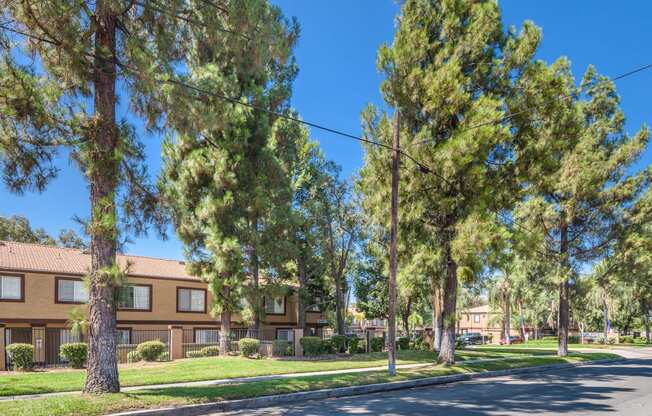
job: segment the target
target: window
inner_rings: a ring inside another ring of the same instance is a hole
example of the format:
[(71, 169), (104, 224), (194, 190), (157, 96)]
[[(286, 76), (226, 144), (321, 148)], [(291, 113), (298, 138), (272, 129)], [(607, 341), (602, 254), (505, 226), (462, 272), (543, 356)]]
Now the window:
[(116, 343), (119, 345), (126, 345), (131, 344), (131, 329), (127, 328), (117, 328), (116, 331)]
[(195, 329), (195, 343), (200, 344), (214, 344), (219, 343), (219, 331), (216, 329)]
[(152, 287), (149, 285), (129, 285), (120, 288), (118, 298), (118, 309), (135, 310), (140, 310), (151, 311), (151, 293)]
[(272, 314), (285, 315), (285, 296), (270, 297), (272, 296), (265, 296), (265, 312), (268, 314)]
[(87, 289), (83, 281), (78, 279), (56, 278), (56, 283), (57, 303), (84, 303), (88, 301), (88, 294)]
[(480, 323), (480, 316), (479, 314), (475, 314), (474, 313), (473, 318), (474, 323)]
[(291, 342), (293, 341), (293, 330), (291, 329), (277, 329), (277, 334), (276, 338), (279, 340), (283, 340)]
[(4, 275), (0, 277), (0, 300), (5, 301), (23, 301), (23, 276), (12, 276)]
[(177, 288), (177, 312), (187, 312), (206, 313), (206, 290), (202, 289), (182, 288)]
[(316, 298), (313, 300), (313, 304), (311, 305), (307, 308), (306, 309), (307, 312), (320, 312), (321, 298)]

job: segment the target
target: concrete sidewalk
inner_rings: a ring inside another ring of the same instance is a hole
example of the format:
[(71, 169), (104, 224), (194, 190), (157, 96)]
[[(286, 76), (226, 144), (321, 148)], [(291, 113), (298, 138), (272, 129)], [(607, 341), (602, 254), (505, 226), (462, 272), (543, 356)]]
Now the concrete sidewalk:
[[(281, 379), (303, 377), (327, 375), (349, 374), (380, 371), (387, 370), (386, 366), (371, 367), (336, 370), (309, 372), (281, 374), (249, 377), (222, 379), (187, 382), (148, 385), (124, 387), (120, 391), (125, 392), (144, 390), (151, 390), (167, 388), (200, 387), (224, 385), (225, 384), (248, 383)], [(58, 392), (38, 394), (7, 396), (0, 397), (0, 401), (19, 400), (25, 400), (67, 395), (78, 394), (82, 391), (70, 391), (68, 392)], [(457, 361), (466, 364), (506, 360), (515, 357), (509, 357), (491, 358)], [(430, 366), (436, 363), (419, 363), (411, 364), (397, 365), (397, 369), (412, 369)], [(519, 355), (519, 358), (528, 358), (532, 355)]]

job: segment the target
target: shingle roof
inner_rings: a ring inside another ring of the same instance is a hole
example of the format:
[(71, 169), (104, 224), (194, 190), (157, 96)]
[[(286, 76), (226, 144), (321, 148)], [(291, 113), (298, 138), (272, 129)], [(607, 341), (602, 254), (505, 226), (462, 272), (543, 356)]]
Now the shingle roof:
[[(77, 275), (84, 275), (90, 270), (91, 255), (81, 250), (27, 243), (21, 243), (6, 241), (0, 241), (0, 270), (28, 271)], [(196, 280), (196, 278), (186, 273), (184, 264), (180, 261), (122, 254), (118, 254), (118, 264), (124, 268), (128, 261), (130, 263), (129, 276), (162, 277)]]

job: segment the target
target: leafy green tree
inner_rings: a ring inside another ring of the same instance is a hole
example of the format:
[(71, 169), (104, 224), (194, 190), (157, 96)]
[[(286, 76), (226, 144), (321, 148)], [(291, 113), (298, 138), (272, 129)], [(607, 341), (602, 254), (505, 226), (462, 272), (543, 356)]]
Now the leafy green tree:
[[(444, 1), (412, 0), (403, 2), (393, 43), (380, 48), (377, 64), (385, 76), (382, 91), (385, 101), (400, 111), (402, 119), (401, 141), (405, 149), (418, 149), (419, 165), (403, 159), (401, 178), (406, 178), (400, 193), (402, 216), (398, 219), (409, 227), (422, 227), (433, 236), (440, 253), (445, 272), (443, 280), (443, 332), (440, 362), (454, 363), (456, 306), (459, 273), (464, 278), (471, 276), (475, 263), (462, 264), (474, 257), (474, 243), (461, 241), (465, 237), (477, 238), (467, 231), (489, 219), (485, 217), (487, 206), (499, 207), (504, 195), (499, 190), (501, 171), (506, 155), (502, 150), (509, 141), (510, 133), (506, 127), (485, 121), (500, 118), (504, 107), (503, 98), (511, 88), (511, 76), (529, 62), (539, 41), (539, 31), (528, 23), (520, 34), (503, 30), (498, 5), (491, 1), (466, 2), (455, 0)], [(386, 149), (368, 149), (362, 175), (370, 180), (377, 178), (378, 185), (368, 191), (387, 201), (385, 189), (389, 170), (389, 161)], [(380, 116), (371, 108), (364, 113), (366, 136), (390, 145), (386, 116)], [(478, 128), (471, 128), (480, 123), (487, 123)], [(382, 215), (379, 209), (375, 215)]]
[(42, 228), (33, 229), (30, 224), (28, 219), (22, 216), (13, 216), (11, 217), (0, 217), (0, 240), (49, 245), (55, 245), (68, 248), (87, 249), (88, 245), (84, 239), (71, 229), (64, 229), (60, 231), (57, 239), (53, 238)]
[(645, 148), (649, 134), (645, 127), (631, 138), (624, 131), (624, 118), (613, 83), (605, 77), (598, 75), (592, 66), (587, 70), (580, 85), (575, 86), (568, 61), (562, 58), (550, 66), (539, 62), (528, 67), (521, 76), (518, 92), (510, 102), (512, 121), (516, 127), (516, 170), (521, 174), (527, 197), (517, 208), (515, 217), (529, 230), (529, 245), (537, 248), (536, 253), (555, 264), (554, 276), (559, 289), (558, 354), (564, 357), (568, 351), (567, 343), (570, 315), (571, 287), (577, 279), (579, 267), (605, 255), (620, 237), (627, 224), (628, 206), (637, 200), (645, 188), (648, 176), (647, 172), (628, 175), (628, 170)]
[[(159, 187), (172, 216), (177, 234), (184, 244), (187, 266), (191, 273), (206, 280), (214, 298), (213, 312), (221, 317), (221, 354), (227, 354), (232, 312), (239, 312), (256, 326), (264, 312), (264, 292), (260, 285), (260, 270), (265, 270), (266, 288), (271, 291), (287, 290), (280, 283), (284, 274), (283, 263), (285, 250), (281, 250), (279, 235), (284, 235), (292, 195), (289, 175), (283, 165), (284, 149), (297, 139), (286, 121), (267, 111), (294, 115), (287, 106), (296, 69), (292, 52), (298, 31), (296, 23), (285, 19), (279, 9), (262, 0), (250, 2), (234, 2), (228, 10), (240, 17), (242, 26), (253, 28), (248, 37), (215, 42), (198, 31), (187, 56), (188, 82), (216, 95), (203, 95), (201, 102), (187, 92), (177, 98), (182, 109), (171, 117), (170, 125), (177, 133), (176, 137), (166, 139), (163, 149), (164, 165), (160, 176)], [(254, 103), (255, 108), (246, 107), (228, 100), (221, 100), (220, 96), (234, 97), (242, 102)]]
[[(12, 191), (43, 190), (57, 173), (57, 154), (64, 148), (77, 164), (90, 189), (91, 213), (87, 228), (90, 237), (91, 271), (89, 294), (89, 328), (88, 373), (84, 390), (90, 394), (119, 391), (115, 346), (115, 288), (120, 277), (114, 264), (120, 231), (142, 233), (151, 222), (161, 225), (165, 221), (156, 205), (158, 201), (144, 164), (144, 150), (131, 123), (139, 118), (150, 130), (177, 124), (180, 117), (203, 118), (191, 109), (199, 97), (182, 82), (189, 78), (183, 70), (199, 52), (205, 62), (215, 61), (216, 52), (225, 49), (234, 50), (232, 63), (247, 67), (249, 76), (265, 64), (266, 54), (252, 54), (252, 45), (259, 45), (270, 38), (269, 26), (256, 24), (275, 16), (264, 1), (212, 1), (172, 2), (99, 0), (93, 3), (73, 1), (0, 1), (4, 20), (0, 37), (0, 158), (4, 181)], [(118, 101), (130, 110), (130, 120), (117, 120)], [(273, 45), (266, 49), (281, 50), (284, 45)]]

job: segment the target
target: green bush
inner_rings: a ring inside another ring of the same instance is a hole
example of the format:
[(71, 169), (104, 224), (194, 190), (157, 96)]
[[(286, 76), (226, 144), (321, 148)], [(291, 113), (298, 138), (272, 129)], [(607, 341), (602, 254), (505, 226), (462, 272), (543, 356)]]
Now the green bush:
[(360, 339), (356, 336), (353, 336), (348, 338), (348, 350), (350, 354), (354, 354), (359, 352)]
[(272, 350), (273, 356), (292, 356), (292, 346), (290, 342), (285, 340), (272, 340)]
[(642, 336), (641, 336), (636, 339), (638, 341), (636, 342), (645, 343), (647, 341), (646, 337)]
[(370, 348), (371, 352), (380, 352), (382, 351), (384, 346), (384, 342), (383, 338), (377, 337), (376, 338), (372, 338), (370, 341)]
[(142, 360), (142, 358), (140, 354), (137, 350), (133, 350), (135, 351), (130, 351), (127, 355), (127, 362), (129, 363), (133, 363), (138, 362)]
[(634, 338), (631, 336), (623, 336), (620, 338), (620, 342), (623, 343), (630, 344), (634, 344), (635, 342)]
[(400, 350), (408, 350), (410, 347), (410, 339), (407, 337), (399, 337), (397, 340), (397, 349)]
[(347, 349), (347, 337), (344, 335), (336, 335), (338, 334), (331, 336), (331, 342), (333, 345), (335, 352), (340, 353), (345, 353)]
[(156, 361), (160, 355), (164, 352), (166, 347), (165, 344), (158, 340), (154, 341), (148, 341), (138, 344), (137, 350), (144, 361)]
[(309, 356), (316, 356), (322, 354), (323, 349), (322, 348), (322, 339), (318, 337), (312, 336), (307, 336), (309, 337), (304, 337), (300, 339), (300, 343), (302, 347), (304, 355)]
[(238, 342), (240, 352), (242, 356), (250, 357), (258, 353), (258, 351), (260, 344), (259, 340), (250, 338), (241, 338)]
[(327, 339), (322, 341), (322, 354), (334, 354), (336, 353), (336, 349), (334, 344), (332, 340), (331, 339)]
[(162, 362), (170, 361), (170, 359), (169, 352), (166, 351), (164, 352), (158, 356), (157, 361)]
[(555, 336), (545, 336), (541, 339), (544, 341), (557, 341), (557, 337)]
[(571, 344), (579, 344), (580, 342), (580, 336), (574, 335), (572, 336), (568, 336), (568, 343)]
[(24, 371), (30, 370), (33, 366), (33, 361), (34, 349), (33, 345), (29, 344), (19, 343), (14, 343), (7, 346), (6, 350), (12, 362), (13, 368), (17, 370)]
[(204, 357), (204, 352), (203, 354), (202, 350), (190, 350), (185, 353), (185, 357), (188, 358), (199, 358)]
[(72, 368), (83, 368), (86, 360), (87, 354), (87, 344), (79, 342), (77, 343), (65, 343), (60, 346), (60, 354), (59, 354), (62, 359), (67, 360)]
[(219, 354), (219, 346), (214, 345), (216, 346), (207, 346), (202, 348), (201, 351), (204, 357), (218, 356)]

